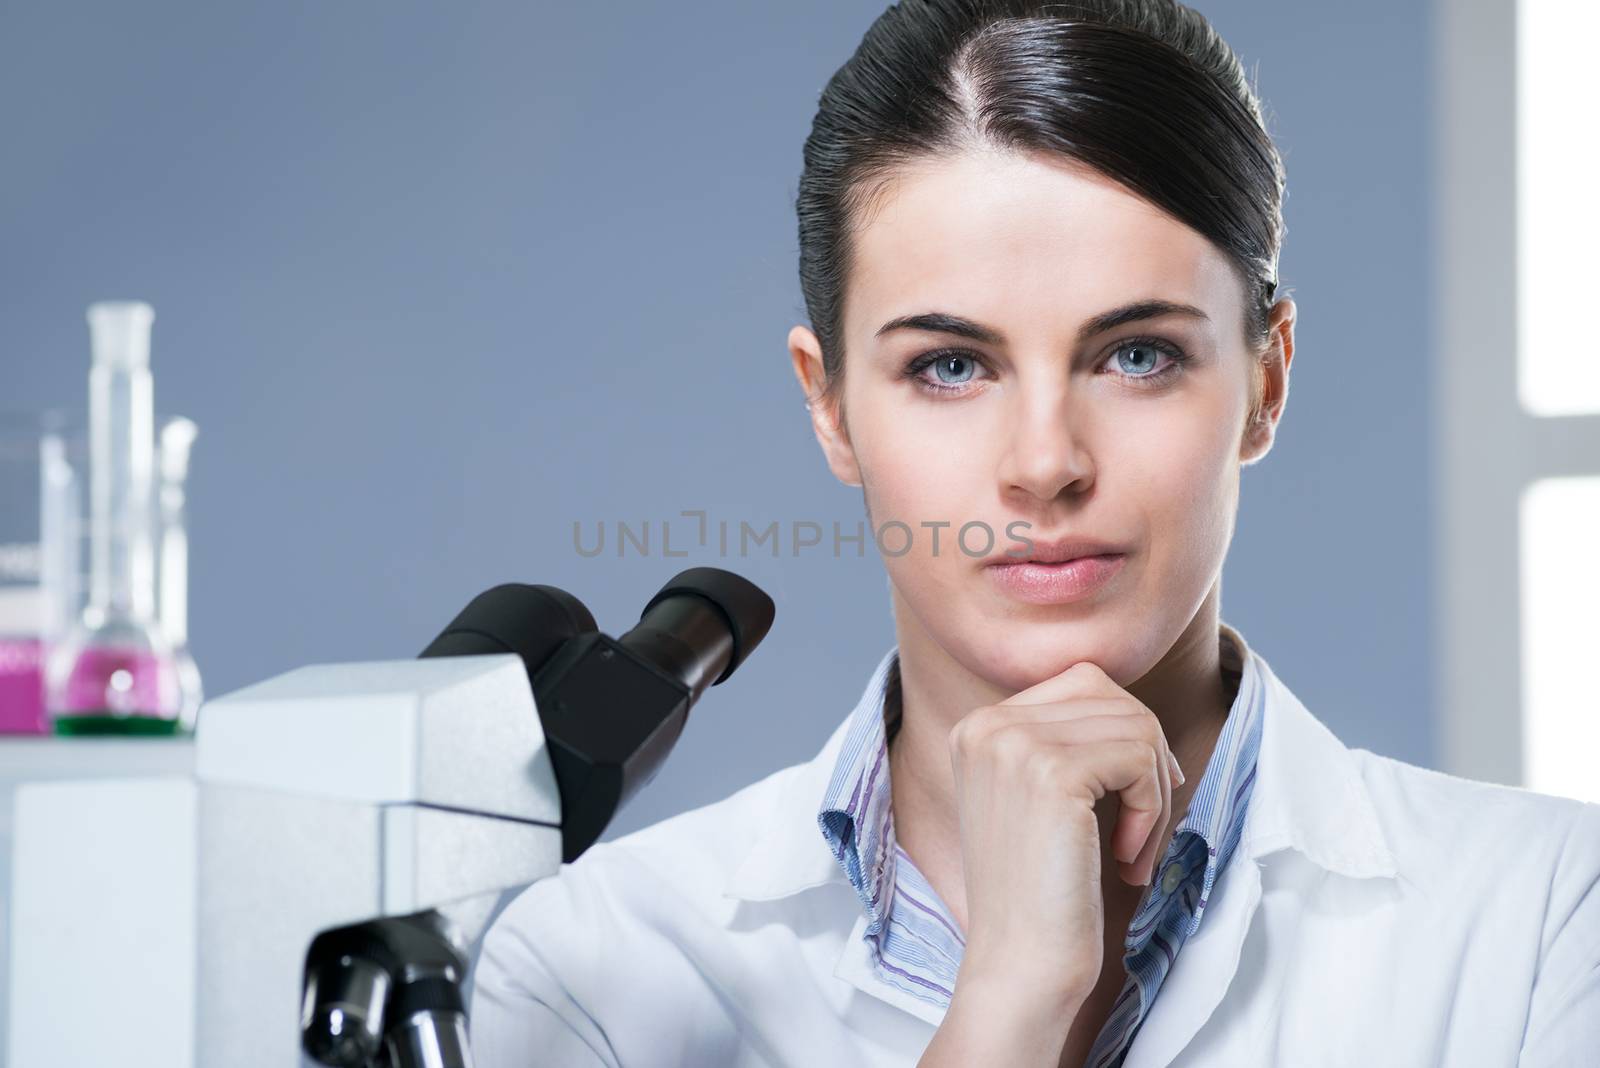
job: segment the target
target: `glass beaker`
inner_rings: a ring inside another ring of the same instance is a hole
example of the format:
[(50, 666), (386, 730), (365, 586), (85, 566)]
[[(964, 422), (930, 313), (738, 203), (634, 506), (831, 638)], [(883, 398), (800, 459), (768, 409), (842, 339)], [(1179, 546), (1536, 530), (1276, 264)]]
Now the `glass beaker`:
[(103, 302), (89, 306), (88, 317), (92, 344), (88, 440), (88, 541), (90, 558), (88, 600), (47, 654), (45, 664), (45, 703), (57, 734), (174, 734), (183, 730), (181, 681), (172, 648), (157, 615), (156, 588), (157, 481), (152, 379), (148, 363), (152, 308), (139, 302)]
[(0, 413), (0, 734), (42, 734), (51, 730), (44, 703), (43, 662), (46, 639), (51, 627), (51, 606), (45, 587), (46, 505), (41, 418), (28, 412)]

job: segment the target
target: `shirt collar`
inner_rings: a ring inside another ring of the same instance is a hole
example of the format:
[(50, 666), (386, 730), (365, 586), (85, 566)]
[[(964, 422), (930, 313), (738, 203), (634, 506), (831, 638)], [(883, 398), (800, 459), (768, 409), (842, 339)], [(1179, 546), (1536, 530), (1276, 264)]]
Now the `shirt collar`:
[(1238, 839), (1240, 815), (1246, 816), (1257, 770), (1265, 699), (1264, 679), (1258, 663), (1241, 633), (1225, 622), (1219, 622), (1219, 648), (1222, 672), (1235, 680), (1235, 696), (1227, 716), (1172, 842), (1184, 845), (1184, 835), (1196, 835), (1205, 842), (1208, 855), (1205, 865), (1214, 871), (1225, 866)]
[[(1392, 876), (1398, 873), (1354, 753), (1311, 714), (1237, 630), (1224, 624), (1225, 632), (1236, 639), (1242, 655), (1242, 682), (1254, 676), (1263, 688), (1261, 733), (1256, 779), (1237, 851), (1253, 860), (1290, 847), (1330, 872), (1357, 877)], [(865, 745), (882, 736), (882, 700), (898, 656), (892, 647), (880, 660), (857, 703), (810, 761), (787, 768), (763, 827), (726, 886), (725, 895), (748, 900), (776, 900), (831, 881), (850, 886), (850, 880), (819, 828), (820, 817), (837, 801), (846, 745)], [(863, 901), (869, 912), (886, 916), (889, 900), (869, 901)], [(892, 864), (893, 850), (888, 848), (885, 865)], [(875, 839), (871, 849), (883, 848)]]
[(896, 860), (892, 827), (892, 795), (887, 757), (888, 717), (898, 713), (899, 701), (891, 698), (899, 688), (898, 648), (891, 648), (882, 658), (849, 719), (849, 724), (817, 816), (817, 825), (834, 858), (856, 890), (868, 918), (868, 933), (877, 935), (888, 925), (896, 884)]

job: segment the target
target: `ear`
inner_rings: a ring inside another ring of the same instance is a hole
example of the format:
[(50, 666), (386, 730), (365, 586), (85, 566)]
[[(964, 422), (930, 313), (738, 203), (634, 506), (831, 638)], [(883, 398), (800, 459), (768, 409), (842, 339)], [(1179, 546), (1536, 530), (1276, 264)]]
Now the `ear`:
[(1269, 347), (1260, 357), (1263, 381), (1261, 403), (1242, 435), (1240, 461), (1243, 466), (1254, 464), (1266, 455), (1274, 442), (1276, 427), (1286, 405), (1289, 381), (1289, 371), (1294, 351), (1294, 330), (1296, 307), (1292, 299), (1285, 297), (1275, 303), (1269, 315)]
[(797, 378), (804, 394), (815, 434), (830, 468), (837, 478), (846, 485), (861, 487), (861, 475), (844, 424), (841, 395), (837, 393), (831, 400), (823, 399), (823, 388), (826, 381), (820, 344), (814, 333), (804, 325), (795, 325), (788, 335), (788, 345)]

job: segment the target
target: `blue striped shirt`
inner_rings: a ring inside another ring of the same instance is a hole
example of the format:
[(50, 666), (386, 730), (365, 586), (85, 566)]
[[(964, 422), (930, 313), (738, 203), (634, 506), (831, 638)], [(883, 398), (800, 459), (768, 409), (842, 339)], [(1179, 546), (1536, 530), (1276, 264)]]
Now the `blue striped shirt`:
[[(887, 747), (900, 723), (898, 647), (883, 656), (855, 709), (817, 820), (826, 841), (854, 887), (868, 919), (865, 931), (881, 980), (939, 1006), (949, 1007), (965, 941), (944, 903), (894, 839)], [(1266, 689), (1239, 631), (1222, 622), (1218, 633), (1224, 673), (1239, 680), (1234, 703), (1181, 823), (1131, 921), (1125, 939), (1125, 983), (1085, 1062), (1086, 1068), (1113, 1068), (1120, 1065), (1185, 941), (1197, 930), (1211, 889), (1239, 841), (1255, 773)]]

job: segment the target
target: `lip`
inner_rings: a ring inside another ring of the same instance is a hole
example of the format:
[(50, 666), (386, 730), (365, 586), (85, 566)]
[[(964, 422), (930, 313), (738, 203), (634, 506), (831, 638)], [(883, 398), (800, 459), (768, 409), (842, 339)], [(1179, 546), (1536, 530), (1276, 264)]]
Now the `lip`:
[(1068, 537), (1051, 540), (1028, 539), (1031, 546), (1028, 552), (1018, 555), (1008, 555), (1008, 551), (996, 553), (988, 562), (993, 565), (1007, 565), (1030, 562), (1047, 563), (1062, 563), (1083, 557), (1124, 554), (1125, 547), (1086, 537)]
[(1016, 599), (1035, 604), (1061, 604), (1086, 599), (1105, 586), (1123, 567), (1127, 558), (1123, 552), (1080, 556), (1060, 562), (1045, 562), (1038, 560), (990, 564), (983, 569), (999, 587)]

